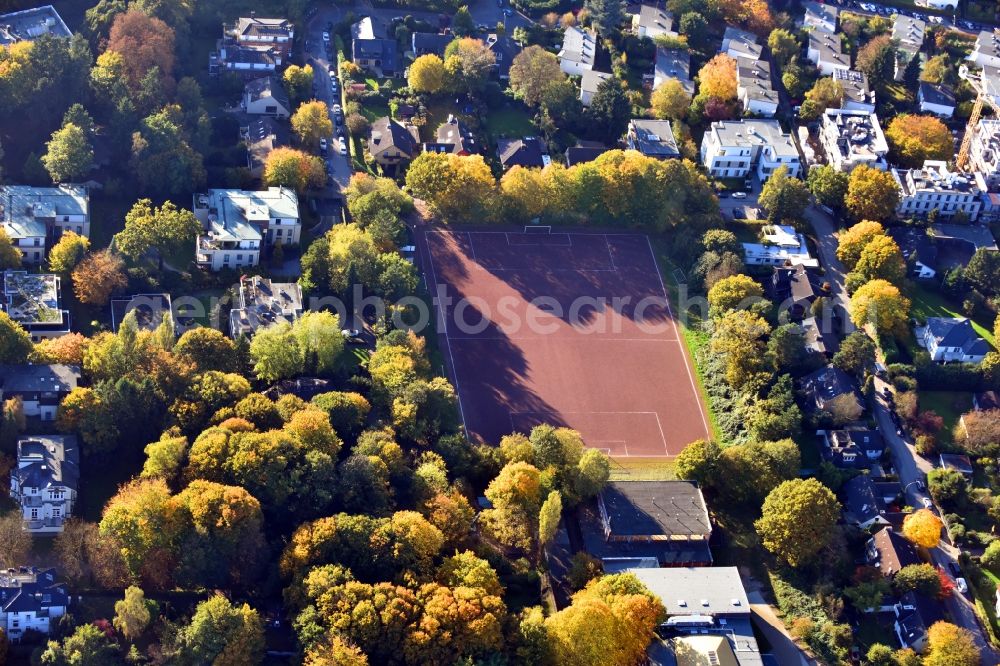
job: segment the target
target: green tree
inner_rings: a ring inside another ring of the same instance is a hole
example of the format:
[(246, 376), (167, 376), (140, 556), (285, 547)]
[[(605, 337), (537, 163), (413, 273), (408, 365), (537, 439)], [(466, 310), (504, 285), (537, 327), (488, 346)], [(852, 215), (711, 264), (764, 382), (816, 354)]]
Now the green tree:
[(33, 348), (30, 336), (20, 324), (12, 319), (6, 312), (0, 310), (0, 363), (9, 364), (18, 364), (26, 362)]
[(333, 132), (333, 124), (330, 118), (328, 109), (325, 102), (313, 100), (300, 105), (291, 118), (291, 125), (302, 144), (313, 150), (317, 149), (320, 139), (330, 137)]
[(93, 624), (84, 624), (76, 628), (73, 633), (65, 638), (61, 643), (53, 640), (49, 640), (46, 648), (41, 654), (39, 662), (45, 666), (116, 666), (124, 663), (119, 654), (118, 650), (103, 631)]
[(176, 653), (176, 664), (212, 664), (216, 666), (233, 666), (262, 663), (264, 655), (264, 636), (263, 625), (257, 611), (245, 604), (241, 606), (234, 605), (222, 595), (216, 595), (198, 604), (190, 623), (178, 631), (173, 647)]
[(463, 5), (456, 10), (451, 22), (452, 32), (459, 37), (468, 37), (475, 33), (475, 24), (468, 7)]
[(264, 183), (269, 186), (281, 186), (290, 188), (301, 194), (310, 188), (316, 188), (324, 186), (326, 173), (323, 161), (320, 157), (289, 147), (279, 147), (269, 153), (264, 168)]
[(212, 328), (199, 326), (185, 331), (178, 340), (173, 350), (175, 354), (185, 358), (195, 364), (198, 370), (202, 372), (213, 370), (218, 371), (224, 371), (234, 368), (236, 363), (234, 343), (218, 330)]
[(530, 107), (537, 107), (541, 104), (545, 90), (550, 86), (564, 81), (567, 77), (562, 71), (557, 57), (539, 45), (529, 45), (513, 59), (510, 69), (510, 86), (512, 91)]
[(590, 13), (592, 22), (601, 36), (606, 39), (610, 39), (619, 31), (623, 18), (623, 4), (617, 0), (586, 0), (584, 5)]
[(813, 120), (819, 117), (828, 108), (837, 108), (841, 106), (844, 95), (843, 85), (828, 76), (817, 79), (812, 88), (807, 91), (799, 115), (803, 120)]
[(752, 278), (746, 275), (740, 274), (722, 279), (715, 283), (709, 291), (707, 297), (713, 316), (718, 317), (729, 311), (737, 309), (753, 309), (763, 298), (763, 288)]
[(708, 23), (706, 19), (702, 14), (694, 12), (688, 12), (681, 15), (679, 24), (680, 34), (685, 35), (688, 39), (688, 44), (693, 48), (701, 48), (705, 43), (708, 36)]
[(496, 62), (494, 52), (480, 40), (466, 37), (454, 41), (446, 47), (445, 58), (445, 69), (449, 88), (458, 93), (477, 93), (484, 88)]
[(294, 104), (300, 103), (306, 100), (310, 95), (314, 78), (314, 71), (311, 65), (300, 66), (293, 64), (287, 67), (282, 77), (286, 91)]
[(684, 117), (691, 104), (691, 96), (684, 88), (678, 79), (670, 77), (663, 81), (653, 92), (650, 99), (651, 108), (656, 118), (678, 120)]
[[(587, 117), (594, 125), (598, 135), (603, 137), (609, 143), (619, 140), (623, 135), (631, 117), (631, 105), (620, 83), (614, 77), (601, 81), (587, 111)], [(596, 0), (607, 5), (618, 4), (616, 0)]]
[(839, 208), (843, 206), (848, 187), (848, 175), (839, 171), (831, 165), (820, 165), (810, 168), (807, 183), (811, 192), (821, 204), (833, 208)]
[(71, 124), (75, 125), (83, 130), (88, 137), (93, 134), (95, 130), (95, 125), (92, 117), (82, 105), (78, 103), (73, 103), (64, 114), (62, 124), (64, 126)]
[(158, 441), (152, 442), (145, 447), (144, 451), (147, 456), (140, 476), (144, 478), (159, 478), (171, 483), (176, 481), (185, 463), (188, 449), (187, 439), (183, 437), (163, 437)]
[(904, 330), (909, 317), (910, 300), (903, 296), (898, 288), (885, 280), (877, 279), (866, 283), (852, 295), (850, 303), (850, 316), (854, 325), (860, 328), (870, 324), (879, 335)]
[(142, 635), (149, 626), (152, 620), (158, 613), (158, 605), (155, 601), (146, 599), (142, 589), (134, 585), (126, 588), (124, 599), (115, 602), (115, 616), (113, 620), (114, 627), (128, 640), (133, 641)]
[(769, 34), (767, 42), (773, 56), (780, 70), (784, 68), (800, 53), (800, 44), (794, 35), (786, 29), (780, 28), (776, 28)]
[(767, 211), (769, 221), (773, 223), (781, 223), (787, 221), (800, 221), (809, 202), (810, 194), (806, 185), (800, 180), (790, 176), (786, 166), (781, 166), (768, 178), (761, 191), (758, 201)]
[(561, 496), (558, 491), (552, 491), (542, 504), (539, 517), (539, 529), (538, 542), (540, 547), (543, 547), (550, 542), (555, 537), (561, 517), (562, 511), (562, 501)]
[(675, 460), (675, 471), (678, 478), (693, 481), (704, 487), (714, 485), (715, 481), (715, 471), (721, 449), (717, 444), (710, 440), (695, 440), (684, 447)]
[(831, 360), (835, 366), (853, 375), (860, 380), (865, 373), (871, 371), (876, 359), (876, 347), (873, 341), (862, 331), (855, 331), (846, 337), (842, 342), (838, 351)]
[(49, 254), (49, 267), (51, 271), (65, 275), (69, 274), (83, 258), (89, 249), (90, 243), (88, 238), (68, 230), (63, 232), (58, 241), (52, 248)]
[(840, 507), (833, 493), (816, 479), (795, 479), (783, 483), (770, 493), (765, 500), (762, 509), (762, 517), (754, 523), (765, 547), (770, 551), (794, 567), (799, 567), (811, 561), (833, 538), (840, 512)]
[(20, 268), (22, 263), (23, 254), (12, 241), (4, 228), (0, 227), (0, 270)]
[[(304, 360), (304, 371), (323, 375), (332, 374), (336, 368), (339, 356), (343, 351), (345, 343), (338, 314), (323, 312), (305, 312), (293, 325), (293, 332)], [(253, 342), (251, 342), (251, 353), (253, 353)]]
[(51, 140), (47, 144), (47, 151), (42, 157), (42, 162), (54, 182), (67, 182), (85, 175), (93, 167), (93, 149), (85, 131), (81, 128), (73, 124), (66, 124), (52, 134)]
[(505, 466), (487, 488), (485, 494), (493, 506), (480, 514), (484, 524), (499, 542), (509, 547), (531, 552), (538, 531), (537, 527), (540, 507), (542, 503), (539, 470), (530, 464), (518, 462)]
[(859, 48), (855, 61), (855, 68), (868, 76), (870, 86), (874, 89), (878, 89), (888, 82), (892, 80), (895, 63), (895, 49), (890, 35), (884, 34), (871, 39)]
[(205, 182), (206, 176), (202, 155), (192, 146), (192, 138), (185, 122), (183, 110), (177, 104), (166, 106), (144, 118), (140, 123), (138, 131), (132, 134), (132, 155), (129, 165), (133, 170), (142, 190), (162, 197), (188, 195)]
[(931, 598), (936, 598), (941, 592), (941, 581), (937, 570), (930, 564), (923, 563), (904, 566), (897, 572), (893, 579), (893, 584), (898, 594), (903, 594), (914, 591)]
[(190, 210), (179, 208), (169, 200), (157, 209), (149, 199), (139, 199), (125, 216), (125, 228), (114, 236), (114, 244), (118, 251), (135, 261), (151, 250), (156, 249), (162, 259), (163, 255), (186, 244), (193, 244), (197, 236), (201, 231), (201, 225)]
[(256, 332), (250, 343), (250, 354), (255, 375), (263, 381), (268, 382), (294, 377), (303, 371), (305, 359), (303, 350), (292, 325), (286, 322), (282, 322), (261, 329)]

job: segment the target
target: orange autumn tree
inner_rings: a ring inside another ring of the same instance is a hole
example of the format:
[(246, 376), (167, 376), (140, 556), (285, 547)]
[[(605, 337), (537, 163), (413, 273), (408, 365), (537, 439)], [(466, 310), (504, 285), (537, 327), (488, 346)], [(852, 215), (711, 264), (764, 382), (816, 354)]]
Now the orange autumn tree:
[(933, 548), (938, 544), (943, 523), (934, 513), (927, 509), (921, 509), (909, 515), (904, 519), (903, 528), (903, 535), (919, 546), (925, 548)]
[(953, 138), (947, 126), (939, 119), (930, 115), (902, 114), (895, 117), (889, 125), (885, 133), (900, 163), (907, 167), (920, 168), (925, 160), (950, 160), (954, 153)]
[(732, 57), (720, 53), (715, 56), (702, 67), (698, 74), (699, 84), (699, 94), (725, 101), (736, 99), (737, 90), (736, 61)]

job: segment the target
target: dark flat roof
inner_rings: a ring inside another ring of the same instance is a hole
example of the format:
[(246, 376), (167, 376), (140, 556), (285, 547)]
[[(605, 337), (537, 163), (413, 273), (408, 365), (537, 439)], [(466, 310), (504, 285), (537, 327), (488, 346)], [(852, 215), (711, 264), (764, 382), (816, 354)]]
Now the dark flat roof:
[(621, 481), (607, 484), (601, 495), (610, 525), (612, 537), (664, 535), (698, 535), (711, 533), (711, 525), (702, 493), (695, 483), (684, 481)]

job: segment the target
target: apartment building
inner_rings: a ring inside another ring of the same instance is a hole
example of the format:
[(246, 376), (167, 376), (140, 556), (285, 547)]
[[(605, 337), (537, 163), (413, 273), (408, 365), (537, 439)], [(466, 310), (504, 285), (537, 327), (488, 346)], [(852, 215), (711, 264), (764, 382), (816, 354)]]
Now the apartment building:
[(22, 41), (33, 41), (45, 35), (51, 35), (55, 37), (70, 38), (72, 33), (58, 13), (52, 5), (47, 5), (39, 7), (32, 8), (0, 15), (0, 48)]
[(273, 72), (287, 66), (294, 39), (294, 25), (286, 19), (274, 18), (257, 18), (252, 13), (250, 17), (240, 17), (235, 23), (223, 26), (223, 37), (217, 41), (216, 48), (209, 56), (209, 70), (213, 75), (225, 70), (251, 75)]
[(243, 276), (240, 280), (238, 295), (238, 304), (230, 311), (230, 335), (234, 340), (241, 335), (250, 337), (260, 328), (283, 322), (294, 323), (303, 313), (303, 299), (301, 287), (296, 283), (278, 283), (259, 276)]
[(769, 119), (746, 119), (737, 121), (715, 121), (704, 134), (700, 151), (701, 161), (712, 177), (729, 178), (744, 178), (755, 174), (763, 183), (778, 167), (787, 166), (790, 175), (797, 176), (801, 173), (800, 157), (790, 135), (782, 130), (778, 121)]
[(842, 172), (849, 172), (859, 165), (863, 165), (882, 170), (887, 168), (886, 156), (889, 149), (884, 133), (875, 114), (862, 111), (850, 111), (842, 109), (827, 109), (822, 116), (820, 135), (820, 141), (826, 153), (829, 164)]
[(724, 53), (735, 59), (742, 57), (757, 60), (761, 58), (763, 54), (763, 47), (758, 43), (757, 38), (753, 33), (736, 28), (728, 25), (725, 30), (722, 44), (721, 53)]
[(835, 70), (840, 69), (848, 70), (852, 68), (849, 55), (843, 52), (841, 40), (839, 35), (820, 30), (811, 30), (808, 35), (807, 56), (808, 60), (814, 64), (823, 76), (831, 76)]
[(902, 217), (926, 217), (932, 210), (936, 210), (939, 217), (951, 217), (960, 212), (966, 215), (972, 221), (976, 220), (982, 208), (981, 194), (985, 189), (985, 183), (979, 174), (968, 175), (950, 172), (945, 161), (927, 160), (920, 169), (891, 169), (900, 191), (900, 199), (897, 209), (897, 214)]
[(979, 32), (973, 50), (966, 59), (982, 67), (1000, 68), (1000, 36), (994, 31), (984, 31)]
[(863, 72), (854, 70), (836, 69), (832, 76), (835, 82), (840, 84), (844, 92), (841, 108), (848, 111), (862, 111), (870, 114), (875, 112), (875, 91), (870, 89), (867, 77)]
[(558, 56), (562, 71), (569, 75), (583, 76), (584, 72), (592, 70), (595, 64), (597, 49), (597, 39), (595, 33), (589, 30), (585, 30), (575, 27), (570, 27), (565, 30), (563, 44)]
[(969, 166), (972, 171), (981, 175), (984, 179), (989, 189), (994, 189), (1000, 185), (1000, 119), (989, 118), (980, 120), (974, 131), (969, 154)]
[(196, 241), (196, 263), (215, 271), (225, 268), (235, 268), (258, 265), (262, 248), (280, 244), (298, 244), (301, 230), (297, 196), (293, 190), (282, 187), (271, 187), (261, 191), (249, 191), (230, 189), (215, 189), (194, 196), (193, 212), (205, 230)]
[(88, 238), (90, 234), (90, 215), (88, 190), (83, 186), (63, 184), (53, 187), (39, 187), (19, 185), (0, 186), (0, 219), (7, 234), (23, 254), (24, 263), (38, 264), (44, 261), (47, 251), (65, 231), (72, 231)]
[(8, 270), (3, 273), (3, 292), (0, 305), (10, 318), (22, 326), (36, 342), (42, 339), (59, 337), (71, 331), (71, 321), (69, 311), (61, 307), (61, 277), (53, 274), (31, 274), (26, 271)]
[(741, 57), (737, 61), (737, 95), (742, 104), (744, 113), (767, 117), (773, 117), (777, 109), (779, 98), (777, 91), (773, 88), (770, 63), (764, 59), (753, 60)]

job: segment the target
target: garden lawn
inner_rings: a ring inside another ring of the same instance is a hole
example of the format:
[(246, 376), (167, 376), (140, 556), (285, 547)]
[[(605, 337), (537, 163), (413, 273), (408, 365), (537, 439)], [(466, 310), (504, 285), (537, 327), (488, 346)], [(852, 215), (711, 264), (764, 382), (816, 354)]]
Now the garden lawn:
[(380, 99), (376, 100), (361, 100), (361, 113), (371, 124), (379, 118), (390, 115), (388, 104)]
[[(914, 284), (907, 292), (907, 296), (912, 300), (911, 317), (922, 321), (929, 317), (965, 317), (963, 313), (959, 311), (959, 307), (938, 293), (918, 284)], [(991, 324), (971, 319), (973, 327), (978, 334), (992, 345), (996, 346)]]
[(677, 479), (673, 460), (652, 460), (636, 458), (617, 458), (611, 460), (610, 481), (664, 481)]
[(972, 394), (963, 392), (941, 391), (919, 391), (919, 407), (921, 411), (932, 410), (944, 419), (943, 428), (937, 436), (938, 440), (949, 445), (953, 444), (953, 430), (961, 415), (972, 409)]
[(524, 105), (512, 103), (506, 107), (489, 111), (485, 124), (488, 133), (493, 140), (502, 135), (509, 138), (529, 136), (536, 133), (536, 129), (532, 123), (530, 111)]

